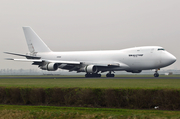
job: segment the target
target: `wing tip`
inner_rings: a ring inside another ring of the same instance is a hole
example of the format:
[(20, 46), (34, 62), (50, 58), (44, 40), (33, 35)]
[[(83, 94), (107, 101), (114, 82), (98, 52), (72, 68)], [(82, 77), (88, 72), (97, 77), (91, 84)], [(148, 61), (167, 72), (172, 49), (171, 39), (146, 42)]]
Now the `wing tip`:
[(12, 58), (5, 58), (5, 60), (15, 60)]

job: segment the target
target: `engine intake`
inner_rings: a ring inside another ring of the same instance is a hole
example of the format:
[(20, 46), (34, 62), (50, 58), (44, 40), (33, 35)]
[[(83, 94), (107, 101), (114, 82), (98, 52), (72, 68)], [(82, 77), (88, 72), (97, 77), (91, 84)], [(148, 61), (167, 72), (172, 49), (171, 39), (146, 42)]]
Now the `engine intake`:
[(49, 63), (47, 64), (39, 67), (43, 70), (54, 71), (56, 71), (58, 68), (58, 64), (54, 63)]
[(96, 66), (92, 65), (88, 65), (84, 67), (83, 66), (80, 70), (79, 68), (79, 72), (93, 73), (97, 73), (98, 69)]
[(85, 72), (90, 73), (96, 73), (98, 71), (96, 66), (92, 65), (89, 65), (85, 66)]

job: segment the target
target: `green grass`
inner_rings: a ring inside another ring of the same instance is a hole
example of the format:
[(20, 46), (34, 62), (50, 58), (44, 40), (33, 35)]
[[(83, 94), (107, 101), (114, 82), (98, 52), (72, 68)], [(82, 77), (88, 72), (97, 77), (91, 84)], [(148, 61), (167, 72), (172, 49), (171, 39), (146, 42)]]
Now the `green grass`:
[(165, 79), (155, 78), (149, 79), (144, 78), (138, 79), (130, 78), (126, 79), (122, 79), (114, 78), (116, 79), (110, 78), (102, 78), (98, 79), (94, 78), (64, 78), (56, 79), (58, 78), (55, 78), (51, 79), (0, 79), (0, 86), (13, 87), (47, 87), (80, 87), (85, 88), (83, 87), (101, 88), (147, 88), (171, 88), (179, 89), (180, 87), (180, 81), (177, 77), (177, 79)]
[(0, 118), (22, 118), (26, 119), (43, 118), (49, 119), (58, 118), (68, 119), (72, 118), (77, 119), (81, 118), (82, 119), (86, 118), (87, 119), (92, 118), (103, 119), (101, 118), (108, 119), (114, 119), (118, 118), (125, 119), (129, 118), (129, 119), (133, 118), (134, 119), (152, 119), (150, 118), (159, 119), (164, 119), (168, 118), (175, 119), (180, 118), (180, 111), (170, 111), (150, 110), (139, 110), (125, 109), (121, 109), (93, 108), (72, 107), (65, 107), (45, 106), (30, 106), (10, 105), (0, 105), (0, 113), (1, 117)]

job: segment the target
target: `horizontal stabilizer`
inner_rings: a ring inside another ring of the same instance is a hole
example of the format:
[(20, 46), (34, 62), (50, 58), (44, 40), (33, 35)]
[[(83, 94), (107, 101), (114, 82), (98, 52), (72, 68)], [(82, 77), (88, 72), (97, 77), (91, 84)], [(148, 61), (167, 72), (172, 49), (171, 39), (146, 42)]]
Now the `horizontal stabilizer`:
[(12, 60), (16, 61), (29, 62), (43, 62), (52, 63), (65, 64), (74, 64), (72, 65), (80, 64), (80, 62), (70, 61), (60, 61), (52, 60), (48, 60), (34, 59), (16, 59), (10, 58), (6, 58), (6, 60)]
[(41, 57), (30, 56), (21, 54), (13, 53), (8, 52), (4, 52), (5, 54), (9, 54), (19, 56), (26, 57), (28, 59), (40, 59)]
[(12, 60), (16, 61), (29, 62), (42, 62), (42, 60), (38, 59), (16, 59), (10, 58), (6, 58), (6, 60)]

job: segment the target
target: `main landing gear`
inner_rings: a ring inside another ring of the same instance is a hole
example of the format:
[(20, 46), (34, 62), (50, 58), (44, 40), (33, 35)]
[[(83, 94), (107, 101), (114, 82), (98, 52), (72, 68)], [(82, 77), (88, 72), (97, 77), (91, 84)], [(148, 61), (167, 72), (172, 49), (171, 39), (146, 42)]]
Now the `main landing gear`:
[(86, 76), (84, 77), (101, 77), (101, 74), (95, 73), (90, 73), (92, 74), (88, 73), (84, 75)]
[(154, 74), (154, 77), (159, 77), (158, 69), (157, 68)]
[[(95, 73), (89, 73), (85, 74), (86, 79), (87, 78), (92, 77), (101, 77), (101, 74)], [(114, 77), (115, 75), (111, 73), (111, 71), (109, 71), (109, 73), (106, 74), (106, 77)]]
[(115, 75), (110, 73), (112, 72), (110, 70), (109, 73), (106, 74), (106, 77), (114, 77)]

